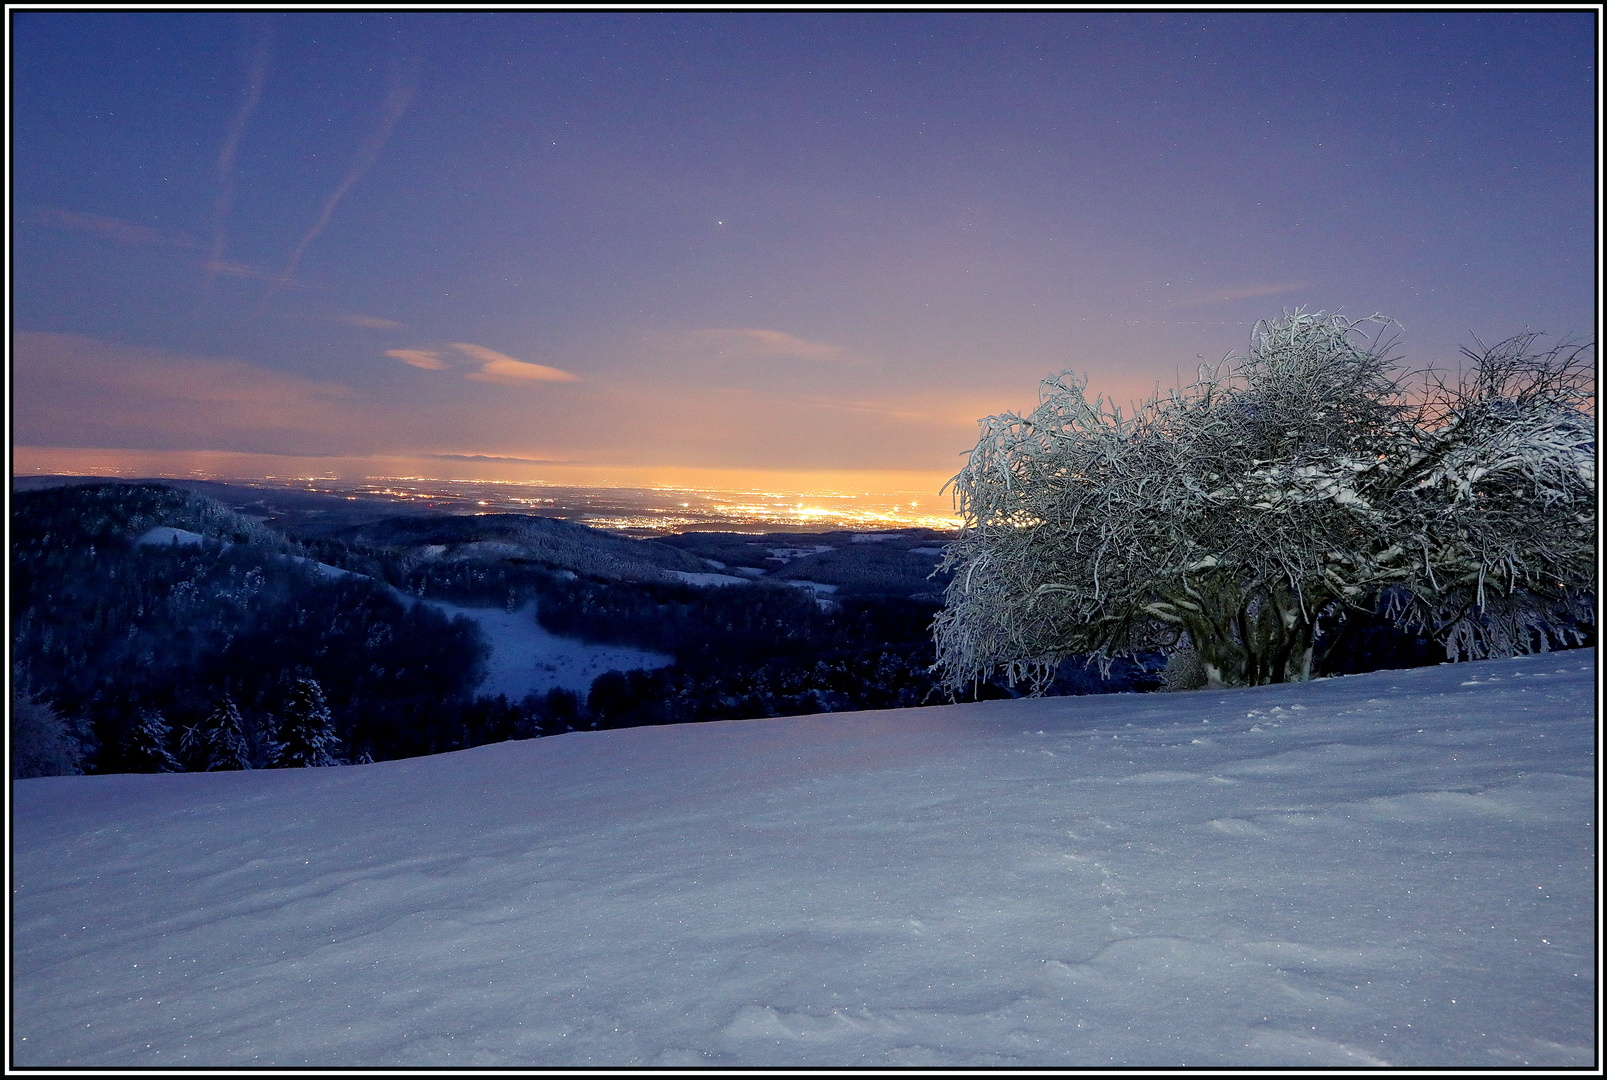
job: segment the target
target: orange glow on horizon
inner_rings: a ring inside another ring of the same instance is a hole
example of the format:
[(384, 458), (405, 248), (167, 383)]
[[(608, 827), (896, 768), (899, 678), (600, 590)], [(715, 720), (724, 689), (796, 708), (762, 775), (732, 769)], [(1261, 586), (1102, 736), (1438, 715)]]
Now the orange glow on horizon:
[(534, 513), (551, 500), (539, 496), (541, 488), (559, 487), (661, 491), (670, 507), (686, 506), (681, 496), (701, 495), (705, 513), (682, 516), (663, 509), (644, 516), (587, 518), (595, 527), (669, 530), (705, 519), (711, 505), (722, 518), (832, 527), (878, 528), (923, 527), (947, 529), (959, 526), (950, 495), (938, 493), (951, 476), (937, 473), (883, 470), (796, 471), (624, 466), (431, 457), (303, 458), (215, 451), (157, 451), (37, 447), (15, 447), (13, 453), (13, 475), (88, 475), (126, 478), (171, 478), (266, 481), (285, 486), (322, 483), (356, 484), (371, 492), (410, 501), (429, 498), (413, 488), (433, 482), (517, 485), (533, 489), (529, 498), (513, 498)]

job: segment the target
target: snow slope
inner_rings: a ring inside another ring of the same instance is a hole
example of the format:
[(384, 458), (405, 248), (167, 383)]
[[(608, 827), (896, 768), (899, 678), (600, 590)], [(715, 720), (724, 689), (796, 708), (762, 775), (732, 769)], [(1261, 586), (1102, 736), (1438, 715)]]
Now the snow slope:
[(1234, 691), (1093, 696), (573, 734), (403, 761), (322, 770), (32, 779), (13, 784), (14, 1065), (1089, 1065), (1582, 1066), (1594, 1061), (1594, 650)]
[(667, 573), (686, 583), (698, 586), (715, 587), (720, 587), (732, 585), (746, 585), (752, 583), (754, 578), (736, 575), (717, 573), (704, 573), (668, 570)]
[(134, 543), (138, 546), (160, 545), (199, 546), (207, 539), (201, 534), (174, 527), (158, 526), (148, 529), (135, 539)]
[(420, 601), (438, 609), (450, 617), (464, 615), (478, 622), (492, 648), (485, 679), (474, 692), (481, 695), (505, 694), (511, 701), (517, 701), (529, 693), (543, 693), (556, 687), (575, 691), (583, 700), (597, 676), (609, 670), (655, 669), (675, 662), (670, 655), (622, 646), (599, 645), (550, 633), (538, 623), (532, 604), (513, 612), (498, 608), (474, 608), (433, 600)]

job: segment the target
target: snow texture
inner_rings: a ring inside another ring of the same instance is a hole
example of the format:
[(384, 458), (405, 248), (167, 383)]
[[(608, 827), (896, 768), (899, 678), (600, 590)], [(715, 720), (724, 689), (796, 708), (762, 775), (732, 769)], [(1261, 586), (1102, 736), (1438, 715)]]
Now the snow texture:
[(13, 784), (13, 1064), (19, 1066), (1302, 1066), (1590, 1066), (1594, 1056), (1593, 649), (1240, 690), (1061, 698), (572, 734), (429, 757), (336, 769), (39, 778)]

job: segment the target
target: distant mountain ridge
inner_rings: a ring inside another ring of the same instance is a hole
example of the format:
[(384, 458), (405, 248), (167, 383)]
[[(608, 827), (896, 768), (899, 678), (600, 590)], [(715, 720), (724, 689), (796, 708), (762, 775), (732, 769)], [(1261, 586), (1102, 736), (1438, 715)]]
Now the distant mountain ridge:
[(282, 533), (207, 496), (159, 481), (126, 481), (95, 479), (88, 482), (41, 485), (17, 485), (13, 501), (13, 527), (24, 519), (42, 529), (71, 527), (74, 532), (96, 539), (125, 538), (131, 540), (155, 527), (171, 527), (227, 543), (253, 543), (281, 553), (302, 554), (301, 546)]
[(534, 514), (466, 512), (462, 505), (428, 509), (415, 500), (376, 494), (352, 495), (274, 485), (171, 478), (135, 479), (71, 476), (14, 476), (13, 493), (57, 492), (52, 498), (71, 501), (79, 497), (67, 493), (87, 488), (159, 488), (176, 493), (162, 503), (168, 516), (149, 520), (140, 529), (168, 525), (223, 539), (226, 532), (300, 554), (316, 551), (319, 558), (357, 572), (373, 573), (375, 568), (350, 558), (361, 549), (381, 551), (426, 565), (529, 565), (612, 581), (715, 584), (711, 569), (753, 581), (793, 584), (811, 582), (832, 587), (834, 596), (900, 597), (941, 605), (947, 575), (933, 575), (952, 533), (926, 528), (749, 533), (702, 529), (653, 538), (625, 536), (575, 519)]
[(843, 596), (892, 596), (940, 604), (949, 576), (935, 574), (943, 549), (953, 535), (928, 528), (905, 528), (887, 531), (836, 530), (814, 533), (784, 533), (753, 534), (705, 531), (691, 532), (665, 538), (662, 542), (701, 557), (722, 570), (729, 568), (757, 580), (790, 583), (813, 582), (832, 586)]
[(618, 580), (672, 581), (671, 570), (695, 573), (709, 569), (703, 559), (659, 541), (621, 537), (573, 521), (520, 514), (487, 514), (468, 516), (424, 515), (399, 515), (337, 531), (329, 538), (346, 543), (392, 550), (410, 550), (420, 558), (433, 561), (491, 560), (504, 559), (545, 564), (552, 568)]

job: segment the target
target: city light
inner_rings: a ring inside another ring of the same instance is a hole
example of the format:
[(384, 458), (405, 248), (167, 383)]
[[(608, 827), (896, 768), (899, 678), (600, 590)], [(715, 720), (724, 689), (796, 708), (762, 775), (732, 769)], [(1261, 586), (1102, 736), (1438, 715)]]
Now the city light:
[(346, 489), (360, 496), (381, 497), (402, 502), (429, 502), (437, 509), (498, 513), (533, 513), (581, 521), (591, 527), (638, 535), (668, 534), (691, 530), (767, 531), (775, 529), (880, 530), (912, 527), (951, 530), (958, 526), (957, 517), (922, 511), (920, 500), (910, 500), (909, 493), (868, 493), (844, 490), (804, 493), (777, 491), (707, 491), (676, 487), (587, 487), (486, 480), (449, 480), (412, 476), (408, 477), (373, 477)]

